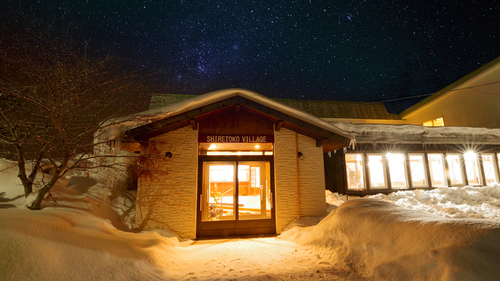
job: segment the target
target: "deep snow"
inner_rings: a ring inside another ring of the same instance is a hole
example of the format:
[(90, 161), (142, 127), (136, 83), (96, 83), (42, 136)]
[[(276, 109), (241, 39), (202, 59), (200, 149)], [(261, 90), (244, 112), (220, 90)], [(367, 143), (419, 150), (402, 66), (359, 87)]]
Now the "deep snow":
[(178, 239), (173, 233), (163, 230), (135, 233), (130, 230), (130, 222), (134, 214), (134, 192), (111, 187), (108, 180), (110, 175), (105, 171), (89, 174), (73, 174), (71, 178), (60, 181), (51, 193), (55, 200), (45, 200), (43, 211), (26, 210), (22, 189), (16, 177), (16, 170), (10, 161), (0, 160), (0, 280), (7, 280), (263, 280), (494, 280), (500, 278), (500, 270), (497, 266), (500, 255), (500, 185), (481, 187), (443, 188), (430, 191), (402, 191), (388, 195), (378, 195), (361, 199), (341, 196), (327, 192), (327, 206), (331, 212), (324, 218), (306, 217), (291, 223), (281, 236), (262, 238), (203, 240), (195, 241)]

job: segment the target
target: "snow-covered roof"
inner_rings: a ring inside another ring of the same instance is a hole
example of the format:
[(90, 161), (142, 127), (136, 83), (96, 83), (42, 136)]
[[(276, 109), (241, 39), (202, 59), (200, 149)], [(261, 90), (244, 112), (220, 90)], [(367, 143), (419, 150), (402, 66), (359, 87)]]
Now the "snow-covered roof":
[[(363, 120), (367, 119), (388, 120), (401, 120), (398, 114), (388, 113), (383, 103), (365, 102), (342, 101), (322, 100), (305, 100), (274, 98), (271, 99), (273, 100), (290, 107), (302, 110), (320, 118), (337, 118), (358, 119)], [(152, 95), (149, 109), (154, 109), (166, 106), (187, 99), (194, 97), (196, 95), (174, 94), (163, 94), (156, 94)]]
[(219, 102), (238, 96), (254, 102), (287, 115), (317, 127), (351, 140), (354, 138), (351, 135), (340, 130), (336, 127), (321, 119), (313, 115), (298, 109), (293, 108), (273, 100), (255, 92), (243, 89), (227, 89), (211, 92), (191, 98), (159, 108), (153, 109), (135, 114), (137, 121), (133, 122), (129, 122), (126, 126), (125, 130), (130, 130), (144, 125), (175, 116), (212, 104)]
[(410, 144), (475, 144), (500, 144), (500, 129), (477, 128), (469, 127), (427, 127), (419, 125), (392, 125), (370, 124), (355, 124), (339, 122), (330, 122), (330, 124), (345, 133), (354, 136), (356, 143), (387, 143)]

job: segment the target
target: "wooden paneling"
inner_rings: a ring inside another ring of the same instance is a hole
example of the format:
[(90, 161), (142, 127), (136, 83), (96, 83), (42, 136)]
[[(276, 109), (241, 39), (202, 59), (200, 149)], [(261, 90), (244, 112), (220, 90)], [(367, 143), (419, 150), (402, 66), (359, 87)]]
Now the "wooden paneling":
[(332, 152), (330, 157), (328, 153), (324, 153), (325, 181), (325, 189), (329, 190), (332, 192), (337, 192), (340, 194), (345, 194), (347, 189), (347, 179), (346, 172), (345, 155), (343, 151), (337, 151), (337, 153)]
[(199, 134), (218, 135), (273, 135), (273, 122), (268, 118), (254, 114), (245, 107), (237, 105), (233, 105), (227, 107), (196, 118), (195, 118), (199, 124)]

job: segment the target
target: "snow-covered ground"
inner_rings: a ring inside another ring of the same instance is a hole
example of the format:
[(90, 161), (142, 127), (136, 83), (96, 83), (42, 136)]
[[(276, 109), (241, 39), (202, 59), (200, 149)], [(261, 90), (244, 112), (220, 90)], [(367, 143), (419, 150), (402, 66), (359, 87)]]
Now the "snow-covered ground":
[(134, 215), (134, 192), (112, 188), (112, 176), (106, 172), (77, 175), (58, 184), (51, 192), (53, 199), (45, 201), (43, 211), (26, 210), (22, 187), (18, 181), (13, 163), (0, 158), (0, 280), (247, 280), (500, 280), (500, 270), (497, 265), (500, 258), (500, 185), (481, 187), (443, 188), (430, 191), (402, 191), (388, 195), (376, 195), (369, 198), (348, 198), (327, 192), (327, 204), (330, 214), (323, 218), (308, 217), (292, 222), (284, 233), (277, 237), (237, 239), (203, 240), (195, 241), (178, 239), (173, 233), (164, 230), (136, 233), (130, 232), (130, 222)]

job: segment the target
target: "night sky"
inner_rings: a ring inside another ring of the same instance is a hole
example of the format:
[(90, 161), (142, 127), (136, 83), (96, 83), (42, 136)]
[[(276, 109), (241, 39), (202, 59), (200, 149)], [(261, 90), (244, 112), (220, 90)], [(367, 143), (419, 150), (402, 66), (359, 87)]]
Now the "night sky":
[(41, 1), (0, 1), (0, 9), (22, 9), (33, 17), (60, 19), (81, 37), (91, 39), (90, 47), (97, 51), (111, 53), (126, 60), (131, 67), (160, 71), (150, 83), (155, 92), (178, 94), (200, 94), (215, 90), (235, 87), (249, 89), (270, 97), (316, 100), (342, 100), (374, 102), (396, 100), (385, 104), (390, 112), (400, 112), (420, 99), (401, 99), (435, 92), (500, 55), (500, 1), (421, 1), (319, 1), (315, 0), (297, 1), (122, 1)]

